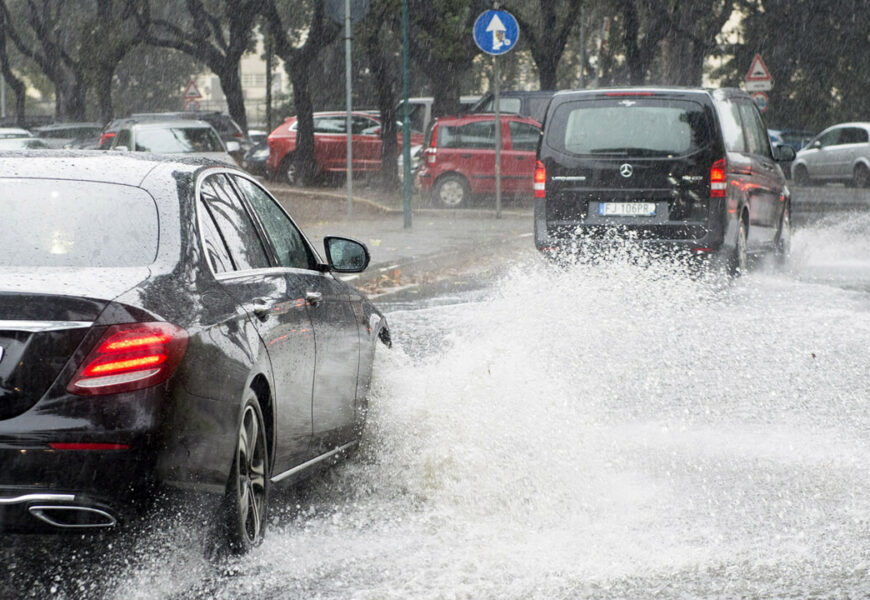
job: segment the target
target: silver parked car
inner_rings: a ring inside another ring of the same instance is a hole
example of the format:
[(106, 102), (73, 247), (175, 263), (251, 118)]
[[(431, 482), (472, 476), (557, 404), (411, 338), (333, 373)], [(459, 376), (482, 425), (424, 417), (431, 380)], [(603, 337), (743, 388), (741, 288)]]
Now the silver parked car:
[(217, 160), (232, 165), (236, 164), (228, 152), (239, 151), (239, 143), (229, 141), (226, 146), (214, 129), (203, 121), (168, 120), (128, 124), (121, 128), (112, 140), (111, 150), (146, 152), (161, 154), (183, 155)]
[(822, 131), (797, 153), (796, 158), (792, 165), (792, 175), (796, 184), (805, 185), (815, 182), (840, 182), (860, 187), (870, 187), (870, 122), (855, 122), (835, 125)]

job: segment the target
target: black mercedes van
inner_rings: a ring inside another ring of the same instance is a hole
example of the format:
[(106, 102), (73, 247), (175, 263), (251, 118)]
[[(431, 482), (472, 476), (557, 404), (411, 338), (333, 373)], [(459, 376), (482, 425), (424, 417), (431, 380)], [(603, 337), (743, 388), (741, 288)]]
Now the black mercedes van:
[(559, 254), (567, 249), (581, 252), (605, 237), (622, 236), (669, 251), (673, 249), (722, 258), (734, 273), (746, 270), (747, 256), (767, 251), (787, 254), (790, 240), (790, 194), (778, 162), (794, 160), (794, 150), (785, 146), (772, 149), (762, 117), (750, 96), (739, 89), (641, 88), (617, 88), (559, 92), (554, 95), (546, 114), (535, 175), (535, 238), (537, 249), (549, 254)]

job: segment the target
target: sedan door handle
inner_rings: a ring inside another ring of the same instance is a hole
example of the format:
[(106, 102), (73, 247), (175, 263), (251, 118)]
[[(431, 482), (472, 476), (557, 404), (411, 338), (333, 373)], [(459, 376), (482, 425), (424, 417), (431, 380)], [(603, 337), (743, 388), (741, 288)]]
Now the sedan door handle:
[(307, 291), (306, 294), (306, 300), (309, 305), (315, 306), (322, 301), (322, 293), (313, 291)]
[(262, 297), (260, 298), (255, 298), (252, 302), (251, 312), (262, 321), (265, 321), (268, 317), (271, 310), (268, 300)]

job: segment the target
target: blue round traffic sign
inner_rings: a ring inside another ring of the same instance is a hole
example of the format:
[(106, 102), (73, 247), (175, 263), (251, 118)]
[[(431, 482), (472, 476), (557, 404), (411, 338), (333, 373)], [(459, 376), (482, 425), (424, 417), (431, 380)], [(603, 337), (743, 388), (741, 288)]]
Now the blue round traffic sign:
[(488, 10), (481, 14), (475, 22), (473, 33), (475, 42), (482, 51), (491, 55), (499, 55), (507, 53), (516, 45), (519, 37), (519, 26), (515, 18), (509, 12), (502, 10)]

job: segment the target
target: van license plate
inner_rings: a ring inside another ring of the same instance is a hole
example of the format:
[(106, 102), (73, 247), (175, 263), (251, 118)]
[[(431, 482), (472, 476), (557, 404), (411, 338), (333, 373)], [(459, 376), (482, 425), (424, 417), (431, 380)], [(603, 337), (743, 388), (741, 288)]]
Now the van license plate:
[(656, 207), (655, 203), (634, 202), (601, 202), (598, 206), (599, 215), (604, 216), (654, 216)]

